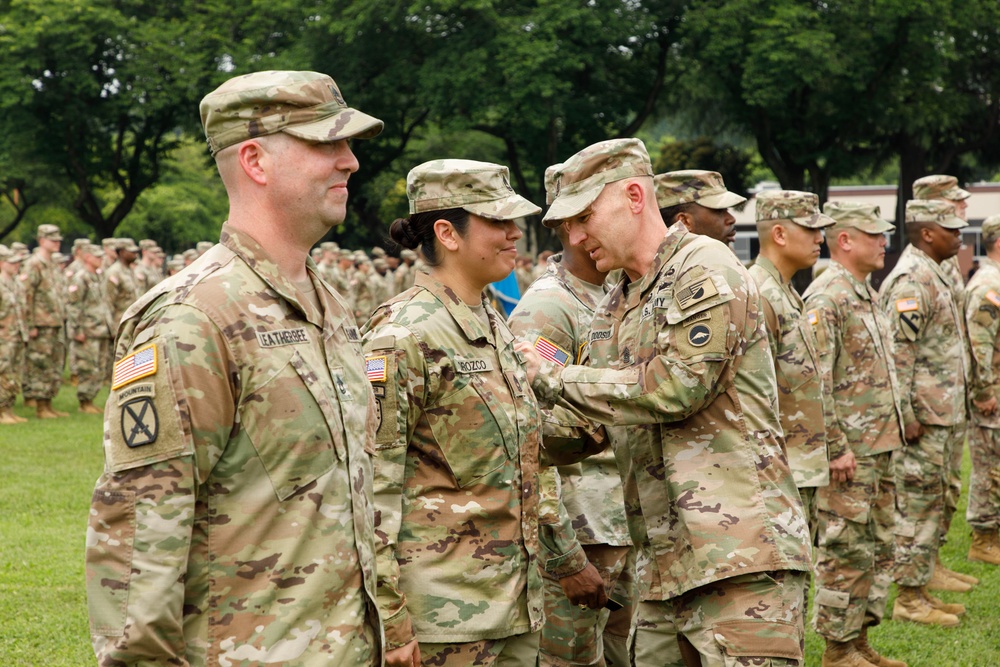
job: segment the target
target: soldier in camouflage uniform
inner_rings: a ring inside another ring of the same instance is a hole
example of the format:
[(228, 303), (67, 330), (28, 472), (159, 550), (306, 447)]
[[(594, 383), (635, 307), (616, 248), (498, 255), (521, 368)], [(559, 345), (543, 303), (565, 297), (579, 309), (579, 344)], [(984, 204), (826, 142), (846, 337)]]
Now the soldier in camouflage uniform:
[(668, 226), (680, 221), (690, 233), (707, 236), (726, 244), (733, 244), (736, 236), (736, 219), (729, 211), (730, 207), (740, 206), (746, 202), (746, 198), (727, 190), (722, 177), (718, 172), (699, 170), (683, 170), (656, 175), (654, 181), (657, 204), (663, 219)]
[(826, 442), (828, 421), (835, 421), (828, 378), (825, 386), (819, 362), (814, 330), (805, 311), (803, 301), (790, 281), (797, 271), (811, 269), (819, 257), (822, 240), (822, 229), (834, 224), (834, 220), (820, 213), (816, 194), (789, 190), (765, 190), (758, 194), (756, 200), (756, 223), (761, 252), (749, 272), (761, 293), (769, 342), (775, 360), (779, 397), (779, 413), (785, 437), (785, 451), (815, 539), (815, 490), (829, 483), (829, 472)]
[[(968, 200), (972, 194), (958, 186), (957, 178), (945, 175), (931, 175), (916, 180), (913, 184), (913, 199), (943, 201), (953, 205), (957, 218), (967, 221)], [(957, 508), (961, 492), (961, 467), (963, 448), (957, 447), (947, 465), (948, 488), (945, 499), (945, 507), (941, 515), (940, 537), (942, 545), (946, 542), (952, 519)], [(965, 311), (965, 282), (956, 256), (942, 261), (940, 266), (948, 279), (960, 313)], [(932, 587), (938, 587), (939, 579), (944, 575), (949, 579), (957, 579), (972, 585), (977, 584), (979, 580), (971, 575), (954, 571), (944, 566), (940, 559), (940, 550), (935, 565), (935, 575), (932, 579)], [(966, 434), (972, 433), (970, 424)]]
[(378, 295), (381, 291), (373, 282), (371, 278), (376, 275), (373, 270), (371, 260), (364, 256), (357, 256), (355, 271), (351, 284), (350, 291), (353, 297), (355, 320), (360, 324), (366, 322), (376, 308), (382, 301), (378, 300)]
[(33, 399), (39, 418), (66, 417), (67, 413), (53, 410), (50, 402), (57, 394), (62, 382), (62, 374), (66, 359), (65, 318), (65, 280), (61, 268), (52, 261), (52, 255), (58, 251), (62, 237), (58, 226), (46, 224), (38, 227), (38, 246), (28, 260), (24, 262), (21, 277), (26, 299), (25, 320), (29, 335), (26, 357), (25, 381), (23, 389), (26, 402)]
[(117, 261), (117, 252), (116, 247), (118, 239), (112, 237), (102, 239), (101, 245), (104, 251), (104, 256), (102, 260), (101, 270), (99, 272), (102, 276), (106, 270)]
[(156, 257), (158, 249), (156, 242), (150, 239), (143, 239), (138, 244), (141, 254), (139, 261), (135, 262), (132, 267), (134, 274), (137, 288), (140, 295), (151, 289), (163, 278), (156, 265), (157, 261)]
[(87, 540), (87, 582), (92, 637), (99, 665), (373, 665), (381, 664), (381, 626), (376, 612), (370, 454), (375, 428), (375, 400), (365, 375), (359, 333), (341, 297), (328, 289), (308, 255), (310, 246), (345, 218), (348, 178), (359, 166), (346, 139), (374, 137), (383, 123), (346, 106), (332, 78), (312, 72), (260, 72), (231, 79), (201, 101), (202, 122), (230, 199), (230, 215), (218, 243), (193, 266), (155, 287), (127, 311), (116, 341), (117, 358), (105, 421), (105, 469), (93, 496)]
[(67, 332), (71, 356), (75, 361), (78, 378), (77, 395), (81, 412), (88, 414), (104, 414), (92, 402), (102, 386), (109, 380), (108, 374), (110, 350), (114, 325), (110, 309), (103, 291), (102, 281), (97, 273), (103, 254), (101, 246), (89, 245), (80, 250), (84, 268), (73, 277), (67, 290)]
[(955, 448), (963, 448), (967, 426), (966, 387), (969, 365), (964, 327), (964, 313), (959, 310), (941, 262), (957, 253), (961, 245), (960, 229), (966, 226), (948, 202), (912, 200), (906, 204), (906, 231), (910, 243), (881, 287), (880, 302), (889, 319), (894, 341), (894, 360), (903, 392), (902, 409), (907, 446), (894, 455), (897, 492), (896, 511), (896, 582), (908, 596), (921, 588), (967, 591), (971, 584), (947, 576), (934, 566), (941, 541), (940, 531), (949, 485), (949, 465)]
[(518, 344), (531, 370), (538, 369), (533, 386), (544, 402), (563, 400), (594, 421), (630, 428), (609, 430), (623, 480), (626, 511), (632, 540), (638, 551), (639, 604), (633, 641), (636, 665), (683, 665), (685, 655), (706, 665), (745, 663), (800, 665), (803, 658), (803, 588), (810, 562), (807, 522), (781, 444), (773, 363), (767, 341), (760, 297), (753, 280), (727, 247), (713, 239), (688, 233), (682, 223), (666, 228), (655, 203), (652, 169), (643, 143), (633, 138), (598, 143), (574, 155), (560, 167), (558, 194), (543, 221), (548, 225), (564, 224), (571, 244), (582, 246), (603, 272), (622, 267), (624, 274), (595, 312), (586, 356), (591, 366), (560, 366), (541, 358), (530, 343)]
[(972, 464), (966, 518), (974, 534), (968, 554), (968, 560), (1000, 565), (1000, 541), (997, 536), (1000, 525), (1000, 410), (997, 405), (1000, 394), (1000, 245), (1000, 215), (993, 215), (982, 222), (982, 243), (987, 255), (967, 285), (965, 314), (972, 361), (969, 390), (972, 406), (971, 416), (974, 427), (969, 442)]
[(403, 249), (400, 253), (400, 264), (394, 273), (396, 294), (402, 293), (413, 286), (416, 274), (414, 265), (417, 260), (417, 253), (410, 249)]
[(886, 234), (894, 226), (879, 217), (878, 206), (828, 201), (823, 211), (837, 223), (824, 231), (832, 259), (826, 271), (816, 278), (805, 293), (805, 314), (814, 329), (822, 375), (829, 383), (834, 401), (833, 414), (826, 424), (830, 483), (816, 490), (817, 543), (814, 573), (816, 584), (813, 626), (827, 643), (822, 665), (902, 667), (906, 664), (880, 656), (868, 643), (868, 629), (880, 623), (885, 613), (893, 559), (893, 505), (895, 496), (891, 454), (902, 446), (900, 406), (901, 393), (893, 365), (888, 321), (877, 305), (877, 296), (867, 277), (884, 265)]
[(28, 421), (14, 414), (12, 408), (21, 389), (21, 379), (25, 346), (28, 340), (18, 282), (16, 278), (22, 259), (6, 246), (0, 245), (0, 425), (10, 425)]
[(115, 263), (106, 269), (103, 274), (104, 290), (110, 309), (115, 327), (119, 326), (122, 317), (126, 311), (143, 293), (140, 289), (138, 281), (132, 268), (139, 248), (131, 238), (121, 238), (116, 241), (116, 253), (118, 258)]
[(538, 552), (538, 463), (540, 436), (539, 412), (514, 345), (515, 339), (501, 317), (482, 296), (486, 285), (511, 273), (516, 256), (515, 242), (522, 235), (513, 220), (541, 210), (511, 190), (507, 168), (488, 163), (451, 159), (428, 162), (412, 169), (406, 178), (411, 217), (393, 222), (390, 238), (406, 248), (421, 246), (432, 273), (418, 276), (414, 287), (379, 307), (364, 329), (367, 371), (381, 406), (375, 465), (376, 532), (378, 537), (378, 603), (386, 626), (387, 665), (454, 665), (535, 664), (542, 621), (542, 580)]
[[(634, 553), (628, 533), (621, 482), (613, 451), (609, 450), (569, 465), (543, 468), (540, 478), (539, 534), (545, 560), (545, 621), (539, 646), (540, 667), (570, 667), (576, 665), (630, 665), (627, 641), (635, 602)], [(577, 362), (586, 340), (595, 309), (604, 296), (603, 283), (607, 273), (598, 270), (583, 248), (570, 246), (562, 225), (555, 230), (564, 251), (549, 258), (547, 272), (524, 293), (508, 319), (512, 331), (521, 339), (531, 342), (540, 355), (562, 366)], [(589, 439), (595, 427), (587, 419), (559, 419), (560, 414), (546, 409), (543, 413), (543, 445), (555, 447), (551, 440), (568, 438)], [(554, 196), (554, 178), (559, 164), (546, 170), (548, 204)], [(605, 608), (609, 595), (620, 608)]]

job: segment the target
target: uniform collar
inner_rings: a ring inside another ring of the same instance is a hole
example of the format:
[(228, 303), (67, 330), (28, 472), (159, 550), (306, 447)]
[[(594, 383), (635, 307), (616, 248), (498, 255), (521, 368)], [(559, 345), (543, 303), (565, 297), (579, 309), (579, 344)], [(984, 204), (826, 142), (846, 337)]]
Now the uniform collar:
[(558, 281), (587, 308), (592, 311), (596, 310), (599, 301), (595, 297), (593, 284), (583, 281), (565, 268), (561, 263), (562, 252), (550, 257), (547, 261), (546, 274), (552, 275)]
[[(419, 272), (415, 279), (415, 286), (424, 288), (434, 296), (444, 305), (455, 322), (469, 341), (484, 339), (492, 343), (493, 341), (492, 332), (484, 329), (482, 321), (472, 310), (453, 290), (426, 273)], [(491, 322), (492, 322), (494, 315), (486, 300), (480, 301), (484, 306)]]
[(801, 307), (803, 303), (801, 297), (792, 286), (790, 281), (785, 281), (780, 272), (770, 259), (762, 255), (758, 255), (754, 263), (763, 270), (778, 283), (783, 291), (793, 302)]
[(933, 260), (923, 251), (911, 243), (904, 250), (901, 259), (908, 254), (912, 256), (914, 261), (928, 265), (943, 284), (950, 286), (950, 282), (941, 265)]
[[(672, 256), (677, 250), (686, 236), (690, 233), (682, 222), (677, 222), (665, 230), (665, 236), (658, 247), (650, 267), (638, 283), (637, 294), (643, 294), (658, 280), (659, 274)], [(633, 291), (630, 289), (630, 296)]]
[(835, 260), (831, 260), (826, 271), (830, 271), (846, 280), (852, 287), (859, 297), (865, 300), (872, 301), (876, 301), (874, 289), (871, 286), (869, 277), (864, 281), (860, 281), (849, 271), (845, 267)]

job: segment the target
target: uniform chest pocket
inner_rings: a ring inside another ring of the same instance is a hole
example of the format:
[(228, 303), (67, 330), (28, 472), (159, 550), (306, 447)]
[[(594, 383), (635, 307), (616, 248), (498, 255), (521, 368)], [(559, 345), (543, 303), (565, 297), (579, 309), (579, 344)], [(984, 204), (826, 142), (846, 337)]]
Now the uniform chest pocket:
[[(460, 380), (462, 387), (442, 398), (435, 407), (426, 410), (428, 422), (435, 439), (460, 488), (464, 488), (474, 484), (503, 467), (509, 459), (513, 459), (516, 447), (514, 427), (501, 406), (496, 391), (504, 387), (502, 377), (496, 377), (497, 387), (477, 374)], [(502, 398), (512, 400), (505, 391)]]
[(332, 433), (327, 420), (336, 420), (333, 393), (324, 389), (321, 379), (306, 364), (297, 351), (285, 365), (245, 398), (241, 407), (241, 423), (253, 445), (279, 500), (286, 500), (331, 470), (337, 458), (343, 458), (344, 443), (339, 441), (342, 431), (338, 428)]
[(816, 378), (816, 356), (811, 346), (806, 342), (803, 332), (794, 324), (788, 323), (783, 328), (781, 345), (776, 360), (776, 369), (778, 374), (779, 385), (791, 393)]

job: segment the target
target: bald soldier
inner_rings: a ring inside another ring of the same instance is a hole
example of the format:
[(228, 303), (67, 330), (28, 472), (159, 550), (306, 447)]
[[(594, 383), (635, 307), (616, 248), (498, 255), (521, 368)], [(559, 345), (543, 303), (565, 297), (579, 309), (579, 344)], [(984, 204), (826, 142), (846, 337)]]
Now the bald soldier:
[(756, 222), (760, 252), (749, 272), (761, 292), (768, 338), (775, 361), (781, 425), (785, 436), (785, 451), (812, 530), (815, 535), (814, 499), (816, 488), (826, 486), (829, 480), (829, 468), (826, 443), (828, 430), (834, 427), (832, 399), (828, 379), (825, 387), (820, 366), (814, 330), (801, 297), (790, 281), (797, 271), (812, 268), (819, 257), (823, 236), (822, 230), (834, 224), (834, 220), (820, 212), (817, 196), (812, 193), (790, 190), (764, 190), (756, 196)]
[(87, 539), (87, 584), (92, 639), (99, 665), (302, 665), (381, 665), (382, 628), (375, 607), (374, 537), (370, 456), (376, 425), (375, 400), (365, 372), (360, 335), (342, 298), (329, 288), (308, 256), (310, 247), (345, 219), (349, 178), (359, 167), (348, 140), (375, 136), (383, 122), (348, 107), (332, 78), (313, 72), (260, 72), (231, 79), (203, 99), (200, 115), (231, 206), (220, 241), (191, 266), (153, 288), (125, 314), (119, 333), (112, 390), (106, 406), (105, 468), (93, 496)]
[(992, 215), (982, 222), (982, 243), (987, 255), (967, 285), (965, 314), (972, 361), (969, 391), (972, 405), (971, 416), (973, 427), (970, 431), (969, 445), (972, 462), (966, 518), (974, 534), (967, 557), (971, 561), (1000, 565), (1000, 541), (997, 536), (1000, 525), (1000, 409), (997, 404), (1000, 397), (1000, 215)]
[(949, 485), (949, 465), (955, 448), (964, 447), (967, 423), (966, 388), (969, 366), (968, 349), (964, 334), (964, 314), (959, 310), (949, 279), (940, 264), (957, 253), (961, 245), (960, 231), (967, 224), (956, 215), (952, 205), (942, 201), (910, 200), (906, 205), (906, 231), (910, 243), (881, 287), (880, 303), (891, 325), (895, 366), (903, 392), (902, 411), (907, 445), (894, 454), (896, 482), (896, 553), (895, 578), (903, 601), (915, 596), (921, 588), (968, 591), (971, 585), (949, 575), (936, 565)]
[(656, 201), (663, 219), (668, 226), (678, 222), (682, 223), (689, 233), (707, 236), (725, 244), (732, 244), (736, 237), (736, 221), (728, 209), (745, 204), (746, 198), (727, 190), (722, 177), (718, 172), (699, 170), (682, 170), (656, 175), (654, 181)]
[(800, 665), (803, 658), (803, 588), (810, 561), (807, 523), (781, 444), (775, 376), (757, 287), (732, 252), (716, 240), (689, 233), (682, 223), (666, 228), (656, 205), (651, 166), (643, 143), (635, 138), (596, 143), (568, 159), (560, 170), (558, 194), (544, 218), (545, 225), (565, 225), (570, 244), (583, 247), (600, 271), (623, 270), (622, 276), (595, 311), (584, 365), (561, 366), (540, 357), (530, 342), (519, 345), (532, 370), (539, 369), (532, 384), (543, 401), (564, 401), (588, 417), (607, 424), (622, 478), (630, 534), (636, 547), (640, 596), (633, 642), (636, 665), (725, 664), (734, 660), (774, 665)]

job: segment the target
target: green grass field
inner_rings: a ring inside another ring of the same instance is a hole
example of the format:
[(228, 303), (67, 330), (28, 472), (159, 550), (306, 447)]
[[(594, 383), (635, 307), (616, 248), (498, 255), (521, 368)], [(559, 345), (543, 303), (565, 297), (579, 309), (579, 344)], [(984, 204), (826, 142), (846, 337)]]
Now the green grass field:
[[(73, 388), (65, 385), (54, 407), (71, 413), (70, 418), (0, 427), (0, 457), (4, 478), (0, 490), (0, 667), (77, 667), (95, 664), (88, 637), (83, 558), (84, 539), (90, 495), (102, 468), (101, 417), (77, 414)], [(944, 560), (954, 569), (978, 576), (983, 582), (969, 594), (939, 593), (948, 602), (963, 602), (969, 610), (960, 627), (948, 630), (888, 621), (871, 632), (872, 643), (885, 655), (908, 661), (911, 667), (997, 667), (1000, 661), (1000, 571), (989, 566), (967, 562), (964, 557), (969, 545), (963, 501), (943, 553)], [(807, 638), (807, 666), (819, 666), (823, 641), (809, 631)], [(18, 406), (17, 413), (31, 417), (32, 411)], [(963, 470), (968, 478), (968, 456)]]

